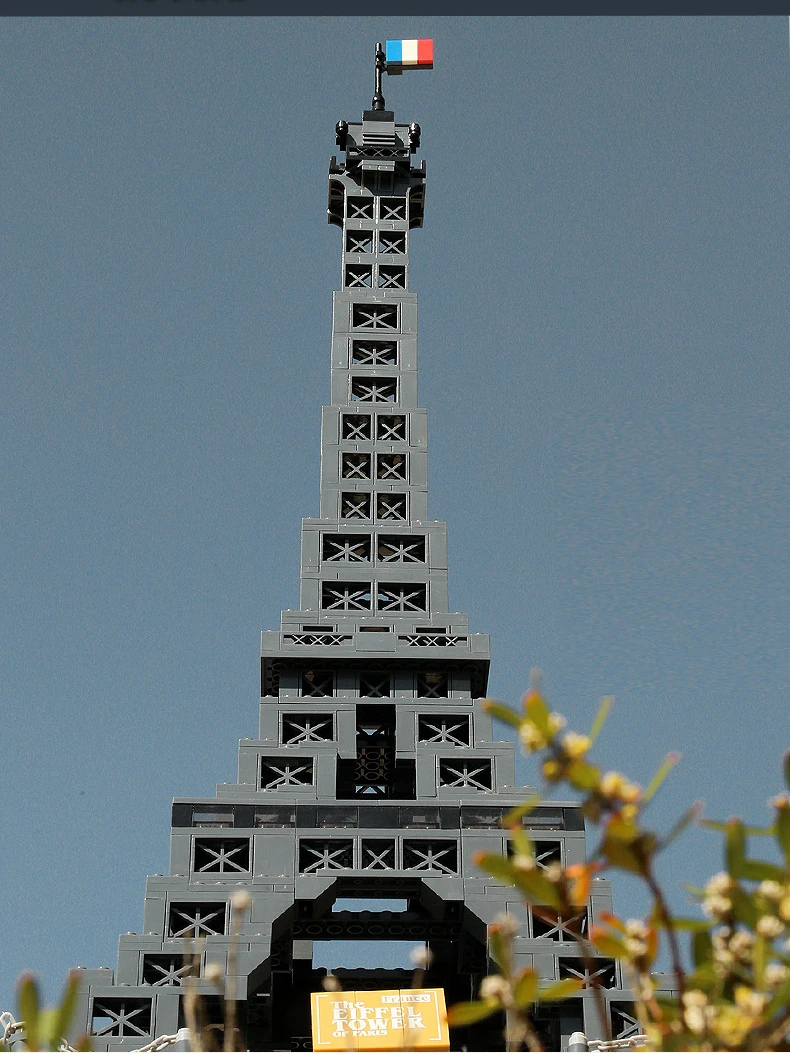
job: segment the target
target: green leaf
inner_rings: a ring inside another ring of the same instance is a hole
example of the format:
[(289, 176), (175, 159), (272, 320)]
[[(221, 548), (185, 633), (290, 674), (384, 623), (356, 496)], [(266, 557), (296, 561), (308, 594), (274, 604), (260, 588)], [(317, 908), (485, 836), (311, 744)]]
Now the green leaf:
[[(689, 931), (693, 932), (700, 931), (706, 931), (710, 929), (712, 924), (710, 921), (701, 919), (677, 917), (672, 917), (672, 927), (678, 931)], [(655, 922), (663, 927), (667, 927), (661, 914), (657, 911), (655, 914)]]
[(737, 919), (753, 930), (756, 928), (757, 922), (760, 915), (755, 905), (753, 897), (746, 893), (740, 887), (734, 887), (729, 894), (733, 904), (733, 911)]
[(541, 796), (536, 794), (514, 808), (505, 815), (502, 820), (502, 826), (507, 827), (516, 825), (520, 825), (522, 817), (530, 813), (540, 804)]
[[(728, 831), (732, 820), (724, 822), (708, 819), (701, 819), (698, 824), (705, 828), (724, 833)], [(757, 827), (743, 826), (744, 833), (750, 836), (771, 836), (775, 831), (774, 825), (767, 827)]]
[(56, 1048), (60, 1041), (66, 1037), (72, 1022), (76, 1008), (79, 988), (79, 972), (71, 969), (68, 976), (66, 988), (56, 1015), (52, 1045)]
[(509, 938), (503, 935), (496, 924), (489, 926), (488, 933), (489, 950), (501, 973), (506, 979), (510, 979), (511, 971), (511, 942)]
[(497, 719), (512, 726), (520, 727), (523, 721), (523, 717), (518, 713), (504, 704), (491, 699), (487, 699), (481, 704), (484, 711), (490, 714)]
[(790, 978), (779, 987), (774, 996), (767, 1006), (764, 1011), (764, 1019), (769, 1020), (779, 1011), (785, 1008), (790, 1000)]
[(515, 886), (532, 901), (560, 909), (560, 903), (558, 893), (552, 884), (538, 868), (531, 870), (523, 870), (516, 867), (513, 862), (498, 854), (479, 852), (473, 858), (477, 866), (505, 885)]
[(568, 781), (577, 789), (584, 791), (589, 791), (594, 789), (599, 785), (601, 778), (601, 773), (599, 768), (585, 761), (579, 760), (575, 760), (571, 765), (567, 773)]
[(487, 1018), (499, 1009), (498, 1003), (493, 1000), (459, 1003), (449, 1008), (447, 1015), (449, 1027), (461, 1027), (471, 1025)]
[(55, 1036), (58, 1012), (57, 1008), (46, 1008), (39, 1011), (39, 1032), (41, 1047), (43, 1049), (57, 1049), (59, 1042), (59, 1036)]
[(692, 956), (694, 962), (695, 968), (699, 969), (711, 961), (712, 957), (712, 942), (710, 930), (707, 928), (694, 930), (692, 934), (691, 944)]
[(644, 875), (657, 846), (655, 836), (649, 831), (640, 832), (635, 823), (613, 820), (607, 827), (606, 835), (599, 850), (612, 865), (633, 873)]
[(768, 957), (769, 947), (765, 938), (757, 934), (755, 938), (752, 954), (752, 963), (754, 972), (755, 986), (759, 989), (763, 989), (765, 985), (765, 969)]
[(726, 864), (729, 875), (733, 878), (738, 879), (744, 876), (743, 871), (745, 860), (746, 845), (744, 827), (740, 820), (734, 818), (729, 820), (726, 825)]
[(777, 815), (775, 827), (776, 838), (784, 855), (787, 866), (790, 867), (790, 807), (781, 807), (777, 809)]
[(603, 954), (608, 956), (620, 958), (628, 956), (628, 952), (623, 941), (608, 933), (599, 933), (593, 936), (592, 941), (595, 947)]
[(654, 775), (643, 796), (643, 803), (646, 804), (650, 801), (661, 785), (669, 772), (680, 760), (680, 754), (676, 752), (671, 752), (667, 756), (659, 768)]
[(610, 696), (603, 697), (589, 736), (591, 743), (594, 743), (604, 724), (614, 701), (614, 696)]
[(496, 879), (506, 885), (511, 885), (515, 884), (515, 873), (511, 863), (504, 857), (495, 853), (487, 853), (479, 852), (473, 857), (476, 865)]
[(527, 829), (521, 827), (513, 831), (512, 844), (516, 854), (523, 856), (535, 856), (534, 843)]
[(583, 983), (580, 979), (572, 978), (565, 978), (539, 990), (537, 1000), (540, 1002), (562, 1000), (574, 994), (582, 989)]
[(785, 872), (784, 868), (762, 861), (750, 860), (746, 860), (743, 866), (742, 875), (746, 879), (754, 881), (773, 880), (777, 881), (781, 883), (785, 881)]
[(514, 986), (514, 999), (517, 1006), (522, 1009), (526, 1008), (532, 1004), (537, 1000), (538, 984), (538, 977), (534, 969), (528, 968), (522, 972)]
[(560, 910), (561, 906), (559, 895), (555, 887), (538, 869), (526, 871), (514, 869), (516, 875), (515, 884), (525, 897), (534, 903), (541, 904)]
[(703, 961), (701, 965), (696, 968), (693, 974), (687, 976), (687, 989), (698, 989), (708, 992), (719, 989), (720, 983), (718, 978), (713, 968), (712, 962), (708, 961)]
[(525, 705), (527, 716), (537, 728), (546, 738), (550, 738), (549, 711), (542, 696), (537, 691), (530, 691), (527, 695), (525, 701)]
[(673, 842), (687, 827), (692, 822), (698, 818), (704, 806), (703, 801), (697, 801), (685, 811), (669, 832), (659, 841), (659, 850), (663, 850)]
[(39, 1025), (40, 1007), (38, 990), (35, 979), (29, 974), (24, 974), (20, 977), (18, 992), (18, 1002), (20, 1018), (24, 1022), (26, 1035), (26, 1044), (29, 1049), (36, 1050), (40, 1048), (39, 1031)]

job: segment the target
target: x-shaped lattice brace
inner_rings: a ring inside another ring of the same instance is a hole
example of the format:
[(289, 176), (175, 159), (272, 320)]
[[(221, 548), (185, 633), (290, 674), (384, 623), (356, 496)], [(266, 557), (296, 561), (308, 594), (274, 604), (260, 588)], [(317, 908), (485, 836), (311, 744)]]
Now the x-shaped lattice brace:
[(535, 862), (543, 869), (547, 869), (550, 864), (556, 861), (559, 862), (560, 856), (559, 843), (553, 842), (548, 847), (542, 851), (538, 851), (539, 841), (535, 846), (536, 850), (535, 855)]
[(353, 353), (353, 363), (361, 365), (390, 365), (396, 362), (396, 344), (391, 342), (381, 342), (367, 343), (355, 342)]
[[(173, 938), (181, 937), (187, 934), (193, 938), (198, 938), (201, 934), (212, 935), (224, 933), (225, 907), (212, 909), (203, 915), (201, 905), (196, 904), (189, 912), (173, 907), (171, 911), (170, 923), (171, 927), (171, 934)], [(176, 931), (173, 928), (173, 920), (177, 916), (187, 923), (182, 928)], [(221, 925), (217, 927), (217, 920), (221, 920)]]
[(369, 562), (368, 547), (368, 539), (356, 540), (346, 538), (341, 541), (336, 541), (326, 538), (324, 561)]
[(362, 320), (357, 322), (356, 328), (383, 329), (392, 329), (396, 328), (396, 310), (389, 307), (380, 307), (374, 306), (366, 308), (359, 305), (359, 318)]
[(390, 691), (390, 676), (387, 674), (382, 676), (368, 675), (362, 675), (360, 678), (360, 695), (364, 697), (372, 697), (376, 698), (389, 697)]
[(596, 969), (590, 969), (581, 959), (578, 966), (570, 966), (567, 959), (562, 959), (560, 965), (560, 970), (562, 978), (569, 977), (580, 979), (584, 987), (596, 986), (601, 987), (613, 986), (613, 962), (607, 961)]
[(378, 282), (379, 288), (403, 288), (405, 280), (405, 273), (402, 269), (392, 272), (387, 272), (380, 269), (378, 277)]
[(160, 974), (161, 978), (154, 981), (151, 985), (155, 987), (170, 985), (180, 985), (183, 978), (192, 975), (197, 975), (194, 964), (191, 960), (184, 965), (183, 958), (170, 958), (167, 965), (163, 965), (155, 961), (146, 960), (146, 965)]
[[(294, 766), (287, 762), (280, 767), (270, 763), (266, 765), (267, 772), (264, 777), (269, 779), (262, 784), (264, 789), (273, 789), (288, 786), (310, 785), (312, 781), (312, 762)], [(270, 779), (269, 773), (273, 773), (275, 777)]]
[(355, 378), (352, 393), (355, 400), (361, 402), (385, 402), (394, 399), (396, 385), (394, 380), (372, 380), (368, 381)]
[(406, 520), (405, 509), (406, 502), (405, 495), (392, 495), (391, 497), (385, 494), (378, 495), (377, 512), (377, 517), (382, 520)]
[(368, 588), (346, 588), (332, 587), (326, 589), (325, 596), (332, 601), (324, 604), (325, 609), (364, 610), (370, 610), (370, 592)]
[[(314, 723), (308, 716), (299, 720), (289, 717), (288, 724), (292, 730), (287, 731), (288, 737), (286, 741), (290, 744), (324, 741), (330, 740), (332, 736), (332, 726), (331, 717)], [(323, 734), (323, 730), (328, 730), (328, 734)]]
[(362, 231), (358, 232), (348, 232), (346, 252), (370, 253), (372, 245), (372, 233), (369, 231)]
[(372, 271), (368, 268), (353, 268), (349, 267), (346, 272), (347, 278), (347, 287), (370, 287), (372, 282)]
[(356, 421), (353, 417), (345, 416), (344, 438), (351, 440), (356, 439), (365, 440), (369, 438), (369, 433), (370, 419), (366, 416), (361, 416)]
[(379, 253), (403, 254), (405, 250), (405, 236), (402, 234), (390, 234), (382, 232), (379, 235)]
[(394, 869), (395, 857), (395, 845), (392, 843), (385, 845), (379, 850), (364, 842), (362, 844), (362, 869), (369, 870), (389, 870)]
[(418, 688), (419, 692), (418, 697), (423, 698), (442, 698), (447, 697), (447, 678), (438, 674), (434, 674), (441, 677), (435, 682), (429, 682), (426, 676), (418, 678)]
[(365, 202), (360, 204), (356, 204), (350, 200), (349, 205), (350, 209), (348, 218), (355, 219), (368, 219), (372, 218), (372, 203)]
[[(618, 1007), (612, 1006), (612, 1017), (618, 1016), (622, 1023), (623, 1029), (615, 1033), (614, 1038), (617, 1040), (622, 1040), (628, 1038), (633, 1035), (640, 1033), (641, 1027), (639, 1020)], [(617, 1030), (614, 1026), (612, 1030)]]
[(379, 542), (378, 551), (378, 557), (383, 562), (423, 562), (423, 541), (410, 542), (403, 540), (388, 542)]
[(451, 646), (461, 642), (466, 642), (466, 637), (455, 635), (449, 635), (441, 633), (414, 634), (408, 637), (410, 645), (417, 646), (429, 646), (440, 647)]
[(207, 863), (197, 869), (197, 872), (211, 871), (225, 872), (229, 871), (244, 872), (248, 871), (248, 866), (239, 864), (233, 857), (250, 849), (248, 844), (237, 845), (230, 849), (225, 849), (226, 842), (219, 841), (211, 843), (202, 840), (200, 848), (211, 857)]
[(343, 494), (342, 518), (370, 518), (370, 495), (363, 493), (361, 494)]
[(348, 865), (343, 858), (353, 848), (350, 842), (334, 849), (328, 845), (324, 845), (319, 849), (306, 845), (302, 846), (305, 851), (315, 857), (315, 861), (302, 869), (303, 874), (319, 870), (342, 869), (348, 869)]
[(560, 917), (555, 912), (544, 911), (538, 907), (533, 907), (533, 915), (549, 926), (548, 930), (539, 934), (535, 933), (535, 937), (559, 940), (565, 942), (570, 942), (586, 931), (586, 924), (587, 916), (585, 911), (570, 917)]
[(379, 589), (378, 600), (378, 608), (382, 611), (396, 610), (401, 611), (420, 611), (425, 609), (424, 592), (422, 588), (409, 590), (406, 585), (397, 590), (393, 589)]
[(120, 1037), (127, 1035), (147, 1035), (149, 1030), (138, 1027), (131, 1019), (139, 1014), (150, 1011), (150, 1004), (138, 1007), (127, 1012), (125, 1008), (126, 1003), (122, 1002), (118, 1011), (114, 1010), (111, 1006), (103, 1003), (94, 1002), (94, 1015), (110, 1017), (111, 1023), (97, 1031), (91, 1032), (96, 1038), (105, 1035), (112, 1035)]
[(391, 205), (386, 204), (382, 199), (381, 204), (381, 220), (405, 220), (405, 203), (398, 202), (398, 203)]
[[(421, 727), (420, 742), (434, 743), (448, 742), (459, 745), (468, 745), (468, 724), (465, 718), (461, 718), (456, 722), (452, 724), (444, 720), (439, 723), (433, 724), (423, 717), (420, 722)], [(422, 729), (426, 729), (434, 734), (427, 737)], [(463, 728), (463, 735), (454, 734)]]
[(377, 477), (380, 479), (387, 479), (392, 478), (401, 479), (405, 478), (405, 456), (399, 455), (379, 455), (377, 459)]
[[(454, 861), (455, 847), (438, 848), (429, 843), (419, 848), (412, 844), (409, 851), (421, 862), (409, 861), (408, 869), (419, 870), (435, 870), (444, 873), (455, 873)], [(442, 862), (449, 856), (450, 862)]]
[[(461, 764), (456, 766), (449, 763), (442, 764), (442, 779), (441, 786), (446, 787), (470, 787), (485, 790), (490, 790), (490, 762), (470, 762), (479, 766), (472, 768), (466, 761)], [(483, 778), (479, 778), (482, 774)]]
[(370, 454), (343, 454), (342, 469), (343, 478), (359, 478), (366, 479), (370, 477)]
[(302, 687), (302, 696), (327, 697), (332, 695), (333, 691), (333, 675), (331, 672), (327, 673), (317, 673), (313, 670), (309, 670), (303, 674)]
[(385, 441), (400, 441), (405, 439), (405, 418), (398, 416), (392, 416), (380, 415), (378, 418), (378, 439)]

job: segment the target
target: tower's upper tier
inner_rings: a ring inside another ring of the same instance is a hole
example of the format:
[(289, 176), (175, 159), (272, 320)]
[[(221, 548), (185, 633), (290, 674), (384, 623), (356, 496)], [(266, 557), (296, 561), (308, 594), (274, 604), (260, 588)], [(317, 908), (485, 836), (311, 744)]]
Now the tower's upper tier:
[(412, 166), (412, 157), (420, 145), (421, 127), (413, 121), (410, 125), (396, 124), (393, 112), (388, 110), (365, 110), (361, 123), (348, 123), (342, 119), (336, 126), (336, 143), (345, 154), (345, 161), (338, 162), (335, 156), (331, 158), (328, 211), (328, 222), (344, 227), (344, 196), (355, 187), (366, 187), (376, 195), (388, 194), (408, 200), (408, 228), (422, 227), (426, 170), (424, 160), (418, 168)]

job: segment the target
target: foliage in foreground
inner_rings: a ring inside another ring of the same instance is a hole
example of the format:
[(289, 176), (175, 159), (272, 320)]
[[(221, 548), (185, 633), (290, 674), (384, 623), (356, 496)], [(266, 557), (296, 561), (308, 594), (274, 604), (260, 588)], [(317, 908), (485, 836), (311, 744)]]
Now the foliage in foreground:
[[(73, 969), (69, 974), (64, 992), (58, 1006), (46, 1008), (42, 1007), (37, 983), (34, 977), (28, 973), (23, 973), (19, 980), (17, 994), (20, 1022), (0, 1021), (3, 1025), (0, 1029), (0, 1050), (9, 1050), (8, 1042), (16, 1031), (24, 1031), (24, 1041), (21, 1048), (32, 1050), (58, 1050), (64, 1043), (64, 1036), (68, 1033), (76, 1010), (79, 985), (79, 972)], [(91, 1050), (89, 1036), (83, 1035), (74, 1049), (79, 1050)], [(4, 1019), (11, 1014), (2, 1014)]]
[[(655, 857), (699, 816), (700, 805), (693, 805), (663, 838), (644, 826), (643, 812), (678, 756), (670, 754), (645, 790), (615, 771), (603, 773), (588, 757), (612, 701), (605, 698), (589, 736), (566, 730), (564, 717), (550, 711), (536, 681), (523, 699), (520, 713), (489, 699), (483, 704), (487, 711), (515, 728), (526, 751), (538, 755), (546, 788), (564, 784), (582, 796), (582, 813), (601, 833), (587, 864), (538, 866), (534, 845), (521, 821), (540, 801), (538, 796), (513, 811), (505, 821), (513, 833), (514, 853), (510, 858), (481, 853), (475, 862), (500, 882), (516, 887), (537, 916), (571, 918), (587, 905), (592, 877), (607, 871), (625, 871), (643, 881), (653, 905), (646, 920), (623, 920), (611, 914), (587, 934), (573, 934), (587, 962), (595, 951), (620, 960), (634, 992), (636, 1013), (645, 1037), (643, 1050), (790, 1050), (790, 795), (787, 791), (771, 801), (775, 819), (769, 828), (747, 830), (739, 819), (702, 824), (724, 833), (726, 870), (711, 877), (704, 890), (695, 890), (707, 920), (673, 917), (654, 874)], [(512, 965), (512, 942), (518, 926), (504, 916), (491, 932), (492, 951), (501, 973), (483, 980), (478, 1001), (459, 1004), (450, 1009), (451, 1026), (469, 1025), (504, 1009), (508, 1016), (508, 1048), (542, 1049), (530, 1022), (530, 1009), (536, 1001), (568, 996), (572, 983), (540, 990), (537, 973), (530, 967), (516, 972)], [(661, 998), (652, 975), (662, 938), (667, 941), (677, 993), (676, 998)], [(746, 834), (775, 837), (785, 866), (747, 858)], [(689, 933), (691, 970), (684, 967), (679, 941), (681, 933)], [(609, 1033), (603, 996), (598, 988), (594, 991), (605, 1035)], [(784, 779), (790, 790), (790, 752), (784, 760)]]
[[(692, 806), (663, 838), (644, 825), (643, 812), (678, 757), (670, 755), (645, 790), (615, 771), (603, 773), (588, 757), (611, 702), (605, 698), (589, 736), (566, 730), (564, 718), (549, 710), (537, 684), (524, 696), (521, 713), (489, 699), (484, 705), (491, 714), (515, 727), (526, 750), (539, 756), (546, 788), (565, 784), (582, 797), (581, 806), (587, 820), (601, 831), (587, 864), (539, 866), (534, 845), (521, 820), (541, 801), (538, 795), (513, 811), (506, 821), (512, 830), (514, 853), (509, 858), (481, 853), (476, 862), (498, 881), (516, 887), (537, 917), (571, 919), (587, 906), (592, 878), (607, 871), (625, 871), (644, 881), (653, 905), (647, 919), (624, 921), (611, 914), (599, 919), (603, 924), (585, 934), (569, 925), (588, 967), (595, 952), (620, 959), (633, 990), (636, 1012), (646, 1039), (642, 1048), (659, 1051), (790, 1050), (790, 792), (782, 793), (771, 801), (775, 817), (769, 828), (748, 830), (739, 819), (703, 824), (724, 833), (726, 870), (714, 875), (698, 894), (706, 920), (673, 916), (655, 876), (655, 857), (699, 816), (699, 805)], [(450, 1008), (451, 1026), (470, 1025), (502, 1010), (507, 1012), (508, 1048), (542, 1049), (529, 1017), (534, 1004), (561, 999), (579, 991), (580, 980), (564, 980), (542, 988), (534, 968), (513, 968), (513, 940), (520, 926), (508, 915), (489, 928), (491, 950), (501, 972), (482, 981), (479, 1000)], [(76, 1008), (78, 976), (72, 972), (59, 1007), (42, 1010), (35, 980), (24, 974), (19, 983), (19, 1008), (27, 1049), (58, 1049)], [(653, 971), (662, 939), (668, 946), (678, 995), (668, 999), (657, 994)], [(747, 857), (746, 834), (775, 838), (784, 866)], [(202, 1048), (196, 991), (188, 989), (187, 1010), (194, 1048)], [(679, 939), (687, 932), (692, 970), (684, 968)], [(594, 987), (605, 1035), (608, 1027), (603, 994)], [(224, 1047), (232, 1050), (237, 1033), (230, 1019)], [(784, 779), (790, 791), (790, 752), (784, 760)], [(76, 1048), (91, 1048), (85, 1035)]]

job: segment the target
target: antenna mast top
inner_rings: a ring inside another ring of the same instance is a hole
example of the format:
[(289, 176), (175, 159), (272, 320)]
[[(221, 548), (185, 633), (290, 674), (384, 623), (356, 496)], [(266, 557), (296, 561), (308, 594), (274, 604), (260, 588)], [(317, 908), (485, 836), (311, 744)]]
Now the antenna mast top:
[(385, 100), (382, 91), (382, 77), (386, 64), (386, 56), (381, 42), (377, 42), (375, 56), (375, 80), (374, 93), (372, 101), (372, 109), (375, 111), (382, 111), (386, 109)]

